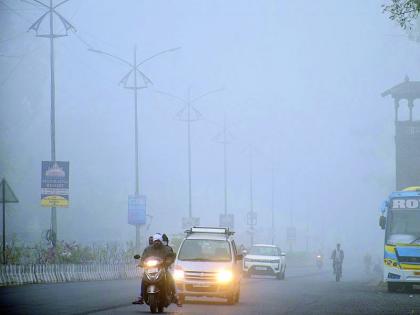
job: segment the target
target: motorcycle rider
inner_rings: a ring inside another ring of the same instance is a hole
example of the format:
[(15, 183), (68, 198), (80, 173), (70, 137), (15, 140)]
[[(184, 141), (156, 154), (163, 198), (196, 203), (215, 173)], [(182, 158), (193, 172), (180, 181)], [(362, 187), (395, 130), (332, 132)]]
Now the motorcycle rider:
[[(163, 245), (163, 239), (161, 233), (157, 233), (153, 235), (153, 244), (146, 247), (142, 254), (140, 264), (143, 264), (145, 260), (149, 257), (157, 257), (163, 260), (168, 260), (170, 261), (169, 265), (173, 263), (175, 256), (171, 247)], [(175, 294), (175, 288), (174, 281), (170, 273), (168, 271), (168, 282), (167, 284), (169, 289)], [(142, 278), (141, 289), (141, 295), (137, 301), (133, 302), (133, 304), (144, 304), (144, 282)], [(178, 302), (178, 298), (177, 300), (175, 296), (175, 302), (178, 306), (182, 306)]]
[(333, 270), (334, 274), (336, 273), (336, 269), (338, 265), (342, 265), (344, 258), (344, 252), (341, 248), (341, 245), (338, 243), (332, 253), (331, 258), (333, 261)]

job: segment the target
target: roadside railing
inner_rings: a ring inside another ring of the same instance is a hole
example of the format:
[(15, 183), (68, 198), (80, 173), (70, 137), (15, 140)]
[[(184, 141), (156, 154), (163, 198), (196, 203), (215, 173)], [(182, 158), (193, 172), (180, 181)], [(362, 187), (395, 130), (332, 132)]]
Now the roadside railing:
[(141, 276), (141, 271), (135, 263), (127, 264), (39, 264), (17, 265), (0, 265), (0, 286), (47, 283), (83, 281), (103, 280), (131, 279)]

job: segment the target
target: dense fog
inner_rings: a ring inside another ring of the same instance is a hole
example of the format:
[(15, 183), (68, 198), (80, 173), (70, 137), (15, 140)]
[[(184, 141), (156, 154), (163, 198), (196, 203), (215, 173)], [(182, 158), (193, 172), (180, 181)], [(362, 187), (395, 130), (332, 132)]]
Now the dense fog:
[[(185, 118), (185, 104), (170, 94), (187, 100), (217, 90), (194, 103), (193, 116), (200, 119), (191, 123), (192, 211), (205, 226), (218, 226), (219, 214), (224, 212), (223, 146), (220, 142), (225, 118), (228, 130), (227, 158), (228, 212), (235, 215), (235, 230), (240, 243), (249, 244), (245, 214), (250, 210), (250, 155), (252, 151), (253, 207), (258, 216), (255, 240), (262, 243), (271, 242), (271, 212), (274, 208), (275, 243), (287, 251), (286, 228), (294, 225), (298, 233), (294, 250), (331, 250), (336, 242), (341, 242), (344, 250), (382, 254), (383, 232), (378, 225), (379, 205), (395, 187), (394, 111), (392, 99), (380, 97), (382, 92), (409, 77), (418, 80), (419, 47), (401, 28), (388, 20), (381, 10), (382, 1), (315, 1), (247, 0), (169, 1), (126, 0), (122, 1), (72, 0), (56, 9), (77, 29), (68, 31), (68, 36), (55, 39), (56, 109), (56, 141), (57, 161), (70, 161), (70, 208), (58, 208), (58, 239), (85, 243), (134, 241), (135, 228), (127, 223), (127, 196), (134, 193), (134, 92), (118, 84), (129, 70), (125, 63), (90, 50), (101, 50), (131, 61), (136, 47), (139, 61), (163, 50), (181, 47), (145, 63), (139, 69), (154, 83), (139, 91), (140, 193), (147, 197), (147, 213), (153, 217), (142, 229), (143, 238), (155, 232), (182, 233), (181, 218), (188, 216), (188, 171), (187, 124), (178, 118)], [(37, 37), (28, 28), (45, 12), (41, 7), (24, 1), (2, 0), (0, 5), (0, 177), (6, 178), (21, 202), (7, 206), (7, 237), (30, 243), (39, 242), (50, 225), (50, 209), (40, 206), (41, 161), (50, 161), (50, 72), (49, 39)]]

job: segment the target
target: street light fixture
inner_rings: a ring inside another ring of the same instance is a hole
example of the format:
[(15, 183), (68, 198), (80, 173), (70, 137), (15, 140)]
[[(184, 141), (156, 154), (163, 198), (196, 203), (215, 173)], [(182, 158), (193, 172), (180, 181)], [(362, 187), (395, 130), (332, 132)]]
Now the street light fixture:
[[(200, 112), (194, 107), (194, 103), (203, 98), (214, 93), (224, 90), (223, 88), (219, 88), (221, 89), (212, 90), (202, 94), (199, 96), (191, 99), (191, 91), (189, 88), (187, 99), (165, 92), (157, 91), (157, 93), (174, 98), (184, 104), (184, 106), (176, 115), (179, 120), (187, 123), (187, 135), (188, 157), (188, 220), (188, 224), (185, 225), (191, 225), (193, 220), (192, 207), (192, 174), (191, 167), (192, 161), (191, 154), (191, 123), (195, 121), (200, 120), (202, 116)], [(187, 228), (187, 226), (184, 227)]]
[[(38, 0), (31, 0), (39, 5), (46, 11), (29, 27), (28, 31), (34, 31), (37, 37), (49, 38), (50, 42), (50, 99), (51, 103), (50, 111), (51, 155), (51, 161), (56, 162), (55, 117), (55, 66), (54, 43), (54, 39), (62, 37), (68, 36), (68, 31), (72, 30), (76, 31), (72, 24), (61, 15), (56, 9), (70, 0), (64, 0), (54, 5), (53, 0), (50, 0), (48, 5)], [(55, 248), (57, 240), (57, 217), (56, 208), (54, 205), (51, 209), (51, 239), (53, 247)], [(59, 20), (64, 27), (64, 33), (57, 33), (54, 27), (54, 17), (58, 17)], [(44, 34), (41, 30), (41, 26), (45, 18), (49, 17), (49, 32)]]
[[(101, 50), (91, 48), (87, 49), (92, 52), (108, 56), (113, 58), (123, 63), (129, 67), (129, 71), (122, 78), (119, 83), (126, 89), (133, 90), (134, 94), (134, 125), (135, 129), (134, 134), (134, 143), (135, 151), (134, 149), (135, 165), (135, 196), (139, 198), (139, 144), (138, 135), (139, 131), (138, 124), (138, 90), (144, 89), (153, 83), (139, 68), (140, 66), (154, 58), (163, 54), (176, 51), (180, 49), (180, 47), (173, 48), (161, 51), (137, 63), (137, 50), (135, 45), (134, 50), (133, 61), (131, 62), (120, 57)], [(140, 250), (141, 244), (140, 229), (140, 225), (136, 224), (136, 248)], [(128, 83), (131, 76), (133, 76), (133, 84)], [(143, 82), (139, 82), (138, 77), (139, 75)]]

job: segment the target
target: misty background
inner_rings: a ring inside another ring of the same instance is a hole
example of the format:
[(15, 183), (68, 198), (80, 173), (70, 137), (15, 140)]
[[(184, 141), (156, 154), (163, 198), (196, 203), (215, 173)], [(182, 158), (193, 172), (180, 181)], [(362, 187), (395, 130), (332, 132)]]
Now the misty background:
[[(167, 48), (182, 47), (179, 51), (157, 57), (140, 68), (155, 84), (139, 93), (140, 155), (140, 192), (147, 196), (148, 213), (154, 217), (147, 232), (181, 233), (181, 218), (188, 213), (187, 125), (175, 116), (185, 105), (156, 91), (163, 91), (186, 98), (189, 88), (193, 97), (214, 89), (224, 89), (201, 100), (195, 105), (204, 118), (192, 124), (192, 191), (193, 215), (201, 217), (201, 225), (218, 225), (219, 214), (223, 212), (223, 146), (216, 141), (222, 130), (225, 112), (231, 136), (228, 148), (228, 212), (235, 214), (235, 228), (241, 241), (246, 244), (246, 214), (249, 210), (249, 145), (253, 145), (254, 208), (258, 215), (256, 242), (270, 242), (273, 171), (276, 243), (287, 249), (286, 228), (294, 224), (297, 229), (297, 249), (304, 249), (307, 236), (312, 250), (323, 247), (328, 251), (339, 241), (345, 250), (359, 249), (382, 253), (383, 233), (378, 226), (379, 204), (395, 188), (394, 111), (392, 100), (380, 97), (381, 92), (403, 81), (406, 75), (415, 81), (420, 63), (418, 43), (409, 40), (406, 33), (382, 14), (381, 1), (319, 1), (243, 0), (227, 1), (73, 0), (60, 7), (58, 11), (76, 27), (77, 32), (56, 40), (56, 140), (57, 160), (70, 161), (70, 208), (58, 209), (58, 238), (84, 243), (134, 240), (135, 228), (127, 224), (127, 195), (134, 193), (134, 109), (132, 92), (117, 84), (128, 70), (125, 64), (87, 50), (92, 47), (131, 60), (135, 44), (140, 60)], [(35, 243), (50, 226), (50, 208), (40, 207), (41, 160), (50, 160), (49, 40), (36, 37), (26, 29), (44, 12), (31, 4), (15, 0), (0, 0), (0, 176), (7, 179), (20, 201), (7, 207), (7, 236)]]

